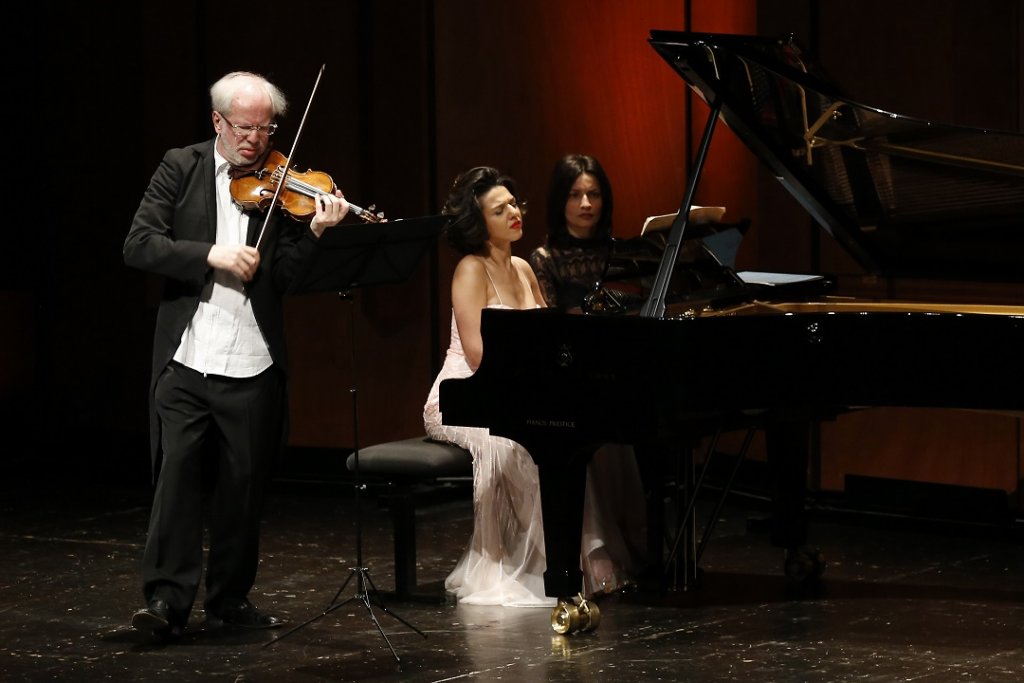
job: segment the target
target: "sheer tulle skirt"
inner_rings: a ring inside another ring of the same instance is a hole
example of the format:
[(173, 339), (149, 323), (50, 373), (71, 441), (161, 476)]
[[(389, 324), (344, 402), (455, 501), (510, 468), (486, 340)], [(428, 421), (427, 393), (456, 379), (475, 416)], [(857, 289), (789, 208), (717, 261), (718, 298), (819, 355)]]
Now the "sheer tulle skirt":
[(546, 565), (537, 468), (531, 457), (522, 446), (506, 438), (490, 436), (486, 429), (438, 425), (427, 432), (431, 437), (460, 445), (472, 453), (474, 465), (474, 527), (468, 546), (445, 582), (446, 590), (454, 594), (461, 603), (472, 604), (516, 606), (552, 606), (556, 601), (544, 595), (543, 574)]
[[(443, 425), (438, 403), (439, 383), (448, 378), (468, 377), (471, 373), (462, 356), (450, 352), (424, 407), (424, 426), (429, 437), (464, 447), (473, 455), (474, 528), (468, 545), (445, 582), (446, 589), (466, 604), (517, 606), (554, 606), (555, 598), (544, 596), (543, 576), (546, 565), (538, 469), (526, 448), (507, 438), (489, 435), (488, 429)], [(584, 575), (584, 595), (591, 596), (613, 591), (627, 584), (642, 567), (646, 529), (643, 490), (632, 447), (608, 444), (597, 451), (588, 467), (580, 565)]]

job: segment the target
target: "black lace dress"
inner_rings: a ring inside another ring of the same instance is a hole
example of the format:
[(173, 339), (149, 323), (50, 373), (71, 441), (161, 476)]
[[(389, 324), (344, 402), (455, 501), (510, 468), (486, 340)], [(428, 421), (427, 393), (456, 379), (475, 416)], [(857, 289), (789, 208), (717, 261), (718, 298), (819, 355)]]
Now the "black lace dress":
[(559, 246), (540, 246), (529, 255), (529, 262), (537, 277), (548, 306), (568, 310), (578, 308), (582, 305), (584, 297), (596, 287), (603, 277), (610, 250), (610, 242), (606, 240), (582, 239), (568, 237)]

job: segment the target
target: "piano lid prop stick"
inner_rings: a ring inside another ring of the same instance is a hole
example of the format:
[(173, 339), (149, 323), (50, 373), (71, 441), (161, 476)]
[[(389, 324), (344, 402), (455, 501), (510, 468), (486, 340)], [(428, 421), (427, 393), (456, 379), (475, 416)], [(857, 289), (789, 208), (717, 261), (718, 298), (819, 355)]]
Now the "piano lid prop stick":
[(719, 96), (715, 101), (708, 118), (698, 151), (691, 177), (683, 202), (673, 224), (658, 270), (651, 292), (640, 313), (641, 317), (663, 317), (665, 311), (668, 286), (677, 258), (683, 235), (688, 222), (690, 208), (693, 202), (697, 185), (706, 159), (717, 120), (722, 108), (722, 100)]

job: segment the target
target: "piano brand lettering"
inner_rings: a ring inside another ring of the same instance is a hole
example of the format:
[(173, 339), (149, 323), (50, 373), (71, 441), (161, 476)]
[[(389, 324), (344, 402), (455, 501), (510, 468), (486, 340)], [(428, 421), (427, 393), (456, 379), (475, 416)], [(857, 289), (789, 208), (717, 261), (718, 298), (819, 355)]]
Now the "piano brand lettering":
[(574, 420), (552, 420), (540, 418), (525, 418), (525, 423), (527, 426), (538, 427), (546, 427), (570, 429), (575, 429), (576, 425)]

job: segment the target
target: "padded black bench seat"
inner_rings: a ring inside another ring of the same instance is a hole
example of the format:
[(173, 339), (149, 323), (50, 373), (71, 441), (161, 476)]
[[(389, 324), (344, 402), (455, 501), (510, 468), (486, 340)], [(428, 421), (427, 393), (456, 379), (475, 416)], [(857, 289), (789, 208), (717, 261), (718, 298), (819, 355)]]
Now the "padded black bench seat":
[[(389, 509), (393, 525), (395, 576), (395, 597), (402, 599), (424, 599), (434, 602), (444, 602), (443, 590), (434, 595), (423, 595), (416, 593), (416, 532), (415, 528), (416, 488), (442, 480), (472, 478), (472, 460), (469, 452), (460, 447), (421, 436), (402, 440), (375, 444), (358, 450), (359, 476), (382, 481), (388, 486), (381, 502)], [(356, 453), (351, 453), (346, 462), (348, 470), (354, 472), (356, 467)]]

